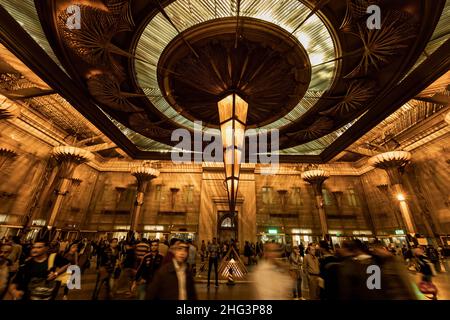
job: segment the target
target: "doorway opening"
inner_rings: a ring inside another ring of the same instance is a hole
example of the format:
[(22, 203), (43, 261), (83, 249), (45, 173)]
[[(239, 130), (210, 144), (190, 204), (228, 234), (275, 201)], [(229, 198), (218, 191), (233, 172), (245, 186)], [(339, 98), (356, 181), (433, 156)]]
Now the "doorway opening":
[(221, 242), (228, 241), (229, 243), (231, 239), (237, 240), (238, 232), (237, 219), (237, 214), (235, 211), (234, 213), (226, 211), (219, 211), (218, 214), (218, 241)]

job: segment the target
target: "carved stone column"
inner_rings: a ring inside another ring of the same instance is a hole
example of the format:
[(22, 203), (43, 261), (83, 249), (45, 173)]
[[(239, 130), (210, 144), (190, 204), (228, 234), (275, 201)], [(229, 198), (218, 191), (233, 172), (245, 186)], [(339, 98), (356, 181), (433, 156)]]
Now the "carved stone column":
[(141, 210), (144, 203), (144, 199), (145, 191), (149, 182), (153, 179), (159, 176), (159, 171), (153, 168), (145, 166), (139, 166), (131, 168), (131, 174), (136, 178), (137, 182), (137, 189), (136, 202), (135, 200), (132, 216), (131, 231), (136, 232), (138, 228), (140, 217)]
[(387, 200), (389, 209), (394, 213), (395, 218), (397, 226), (399, 229), (403, 229), (406, 227), (401, 216), (400, 218), (398, 214), (398, 209), (393, 203), (392, 195), (389, 191), (389, 185), (385, 184), (379, 184), (381, 185), (377, 185), (377, 188), (383, 195)]
[(0, 150), (0, 170), (4, 164), (5, 164), (7, 160), (15, 158), (17, 155), (17, 153), (11, 149), (3, 147), (1, 147)]
[(369, 159), (369, 165), (373, 166), (373, 167), (385, 170), (389, 177), (391, 185), (391, 189), (393, 193), (393, 197), (399, 201), (400, 211), (406, 227), (409, 234), (416, 234), (417, 230), (406, 198), (401, 178), (405, 167), (411, 160), (411, 153), (404, 151), (391, 151), (380, 154)]
[(61, 209), (64, 198), (73, 184), (73, 174), (76, 168), (76, 167), (93, 159), (93, 155), (88, 151), (80, 148), (69, 146), (58, 146), (53, 149), (52, 154), (60, 166), (58, 178), (59, 178), (59, 185), (57, 189), (57, 196), (55, 201), (53, 204), (47, 223), (48, 228), (52, 228)]
[(324, 204), (322, 192), (322, 186), (325, 180), (329, 178), (329, 174), (325, 171), (321, 169), (313, 169), (315, 170), (310, 170), (303, 172), (301, 176), (303, 180), (309, 183), (313, 188), (316, 202), (316, 206), (318, 210), (323, 238), (326, 239), (328, 234), (328, 228), (326, 216), (323, 203)]

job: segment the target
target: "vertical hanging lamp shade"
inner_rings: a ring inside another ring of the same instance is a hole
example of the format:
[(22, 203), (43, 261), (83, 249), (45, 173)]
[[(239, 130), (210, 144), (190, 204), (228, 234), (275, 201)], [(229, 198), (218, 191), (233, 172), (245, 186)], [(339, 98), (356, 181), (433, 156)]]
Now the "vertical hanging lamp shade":
[(218, 102), (218, 107), (220, 122), (220, 126), (224, 155), (225, 179), (227, 188), (230, 212), (234, 212), (235, 210), (240, 172), (240, 164), (242, 159), (245, 135), (245, 130), (248, 108), (248, 103), (235, 93), (233, 93)]

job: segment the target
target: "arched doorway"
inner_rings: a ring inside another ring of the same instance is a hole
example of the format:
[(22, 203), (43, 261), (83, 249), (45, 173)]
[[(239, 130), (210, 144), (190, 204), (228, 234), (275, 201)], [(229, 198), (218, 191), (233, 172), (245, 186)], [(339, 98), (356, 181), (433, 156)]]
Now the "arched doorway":
[(218, 220), (218, 241), (222, 242), (225, 241), (229, 241), (232, 239), (236, 239), (238, 234), (238, 229), (236, 216), (234, 213), (226, 212), (228, 211), (224, 212), (219, 211), (218, 214), (219, 215)]

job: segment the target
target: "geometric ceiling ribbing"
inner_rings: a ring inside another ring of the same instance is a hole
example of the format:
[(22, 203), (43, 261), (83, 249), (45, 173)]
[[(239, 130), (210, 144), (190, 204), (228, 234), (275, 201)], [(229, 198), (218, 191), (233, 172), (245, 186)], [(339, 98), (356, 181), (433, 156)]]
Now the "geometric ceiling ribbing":
[[(182, 32), (199, 24), (220, 19), (238, 16), (257, 19), (271, 23), (283, 29), (298, 40), (305, 49), (309, 57), (312, 68), (312, 77), (307, 90), (316, 91), (326, 91), (331, 86), (335, 71), (337, 62), (333, 60), (336, 54), (332, 36), (324, 22), (305, 5), (297, 0), (290, 0), (286, 1), (272, 0), (241, 1), (240, 11), (237, 10), (236, 1), (231, 0), (221, 1), (221, 6), (215, 6), (213, 1), (191, 0), (175, 1), (164, 7), (164, 11), (171, 19), (166, 19), (163, 13), (159, 13), (151, 19), (140, 37), (137, 44), (135, 65), (138, 82), (154, 105), (169, 118), (186, 127), (194, 128), (193, 122), (178, 114), (166, 100), (158, 85), (158, 63), (165, 48)], [(268, 129), (275, 129), (297, 120), (318, 101), (319, 96), (314, 99), (306, 97), (297, 104), (293, 110), (281, 118), (261, 128)]]
[[(441, 74), (436, 69), (417, 66), (418, 58), (431, 47), (434, 56), (442, 55), (443, 50), (433, 51), (446, 41), (446, 27), (438, 19), (446, 20), (446, 12), (442, 16), (445, 0), (437, 0), (432, 4), (422, 0), (389, 1), (377, 0), (216, 0), (179, 0), (169, 1), (89, 0), (81, 1), (54, 0), (35, 3), (40, 25), (53, 51), (49, 52), (48, 46), (42, 46), (49, 55), (53, 52), (71, 79), (84, 92), (86, 104), (89, 113), (98, 113), (103, 126), (117, 127), (130, 142), (110, 136), (119, 144), (127, 144), (126, 151), (167, 149), (177, 143), (170, 141), (172, 131), (179, 128), (194, 130), (193, 121), (202, 121), (205, 132), (218, 129), (217, 102), (230, 91), (235, 91), (249, 103), (248, 127), (252, 129), (280, 129), (280, 155), (330, 157), (373, 127), (376, 114), (389, 114), (406, 101), (394, 92), (396, 87), (413, 87), (408, 75), (414, 68), (430, 84), (427, 74)], [(368, 30), (366, 8), (373, 4), (380, 5), (382, 13), (381, 29)], [(68, 5), (78, 5), (81, 11), (81, 29), (69, 30), (66, 25)], [(31, 30), (38, 30), (28, 20), (21, 24)], [(37, 20), (24, 11), (21, 19)], [(409, 97), (423, 88), (417, 88), (404, 93)], [(382, 99), (388, 95), (396, 98)]]

